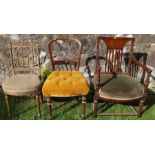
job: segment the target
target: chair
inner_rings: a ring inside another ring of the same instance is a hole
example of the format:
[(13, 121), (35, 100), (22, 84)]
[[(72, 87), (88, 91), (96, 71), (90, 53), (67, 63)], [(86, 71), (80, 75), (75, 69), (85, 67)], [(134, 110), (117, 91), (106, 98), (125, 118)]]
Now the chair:
[[(47, 79), (44, 84), (42, 89), (43, 95), (47, 98), (47, 102), (49, 113), (49, 119), (53, 118), (52, 117), (52, 105), (51, 98), (54, 97), (75, 97), (82, 96), (82, 102), (83, 116), (85, 119), (85, 111), (86, 95), (87, 95), (89, 91), (89, 87), (87, 82), (82, 74), (79, 70), (82, 46), (81, 42), (77, 39), (68, 37), (59, 37), (49, 41), (48, 45), (48, 49), (52, 67), (52, 72)], [(76, 46), (76, 48), (71, 48), (67, 50), (71, 50), (70, 51), (69, 56), (65, 55), (67, 56), (63, 58), (62, 57), (58, 58), (55, 56), (54, 58), (54, 55), (59, 55), (58, 49), (55, 50), (57, 51), (52, 51), (56, 44), (61, 49), (59, 50), (63, 50), (63, 43), (68, 47), (72, 46), (74, 43)]]
[[(149, 79), (151, 74), (151, 70), (137, 60), (136, 59), (133, 53), (134, 41), (136, 40), (133, 38), (128, 38), (122, 37), (118, 38), (110, 37), (106, 37), (98, 36), (97, 39), (97, 45), (96, 62), (95, 81), (95, 85), (94, 108), (94, 117), (99, 116), (107, 116), (111, 115), (116, 116), (135, 116), (135, 115), (139, 117), (141, 116), (143, 107), (146, 100), (148, 91)], [(133, 102), (138, 101), (139, 105), (138, 109), (133, 106), (130, 106), (134, 112), (135, 113), (106, 113), (101, 112), (99, 113), (97, 108), (98, 102), (98, 100), (102, 100), (106, 102), (107, 103), (115, 103), (126, 104), (124, 103), (131, 105)], [(104, 52), (100, 50), (101, 44), (102, 43), (104, 43), (105, 47), (104, 54), (105, 52), (104, 59), (104, 63), (101, 64), (100, 59), (100, 54), (98, 53)], [(123, 58), (124, 53), (123, 51), (125, 47), (130, 53), (129, 59), (127, 63), (124, 62), (125, 58), (126, 57)], [(136, 71), (140, 71), (141, 70), (142, 71), (145, 78), (144, 83), (143, 83), (141, 79), (139, 83), (138, 79), (138, 73), (134, 72)]]
[(8, 114), (9, 118), (11, 115), (11, 110), (8, 96), (17, 96), (15, 97), (23, 96), (36, 95), (37, 111), (39, 117), (41, 114), (40, 106), (39, 95), (41, 95), (41, 89), (42, 85), (40, 77), (40, 66), (39, 53), (40, 53), (38, 45), (13, 45), (11, 42), (9, 47), (8, 47), (10, 51), (10, 58), (11, 68), (12, 72), (10, 77), (5, 79), (3, 83), (2, 84), (2, 88), (5, 95), (6, 102)]

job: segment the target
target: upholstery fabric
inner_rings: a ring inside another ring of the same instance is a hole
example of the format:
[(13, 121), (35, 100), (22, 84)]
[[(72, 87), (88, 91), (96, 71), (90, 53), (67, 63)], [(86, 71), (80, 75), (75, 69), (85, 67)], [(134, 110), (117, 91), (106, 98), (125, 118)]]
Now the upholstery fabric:
[(13, 96), (16, 92), (17, 94), (19, 93), (23, 93), (36, 91), (40, 86), (41, 84), (41, 82), (38, 75), (36, 74), (16, 74), (14, 75), (9, 78), (5, 79), (2, 85), (2, 87), (4, 91), (5, 92), (11, 95), (12, 94)]
[(88, 94), (89, 90), (89, 88), (88, 84), (86, 80), (83, 76), (79, 71), (52, 71), (52, 72), (47, 79), (44, 84), (42, 90), (44, 96), (48, 97), (52, 96), (59, 97), (79, 96)]
[(138, 99), (139, 98), (143, 96), (143, 85), (135, 79), (128, 75), (126, 75), (118, 74), (116, 77), (111, 74), (101, 74), (100, 78), (101, 88), (100, 87), (99, 92), (100, 96), (106, 99), (126, 100)]

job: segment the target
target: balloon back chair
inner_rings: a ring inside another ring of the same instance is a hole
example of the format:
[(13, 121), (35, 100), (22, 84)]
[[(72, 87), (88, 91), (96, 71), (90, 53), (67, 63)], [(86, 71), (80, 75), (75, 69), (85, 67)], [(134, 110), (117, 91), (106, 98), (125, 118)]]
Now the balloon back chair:
[[(122, 37), (118, 38), (110, 37), (106, 37), (98, 36), (97, 39), (97, 45), (96, 62), (95, 81), (95, 85), (94, 108), (94, 117), (99, 116), (107, 116), (111, 115), (116, 116), (136, 116), (140, 117), (142, 113), (142, 109), (146, 100), (148, 91), (149, 79), (151, 74), (151, 70), (137, 60), (136, 59), (133, 53), (134, 43), (135, 39), (133, 38), (128, 38)], [(99, 112), (98, 106), (98, 100), (104, 100), (106, 104), (107, 103), (112, 103), (129, 104), (132, 109), (135, 112), (131, 113), (117, 113)], [(138, 76), (139, 74), (135, 72), (136, 69), (138, 71), (142, 71), (144, 76), (145, 76), (145, 81), (144, 79), (143, 83), (141, 79), (139, 83)], [(128, 50), (130, 54), (129, 58), (127, 63), (124, 63), (124, 58), (123, 57), (125, 50)], [(104, 59), (104, 63), (101, 64), (100, 58), (100, 54), (101, 52)], [(138, 108), (134, 108), (133, 103), (137, 103), (139, 100), (139, 104)], [(104, 47), (103, 50), (101, 50), (102, 45)]]
[(48, 44), (48, 50), (51, 62), (52, 68), (52, 72), (48, 77), (44, 84), (42, 89), (43, 95), (47, 98), (47, 102), (49, 113), (49, 119), (52, 119), (52, 105), (51, 98), (54, 97), (62, 97), (60, 98), (67, 97), (75, 97), (82, 96), (82, 106), (83, 116), (85, 119), (85, 111), (86, 95), (87, 95), (89, 91), (89, 87), (87, 81), (79, 70), (81, 57), (82, 45), (80, 41), (78, 39), (69, 37), (57, 37), (57, 38), (50, 40)]
[(40, 77), (40, 72), (41, 74), (40, 67), (40, 62), (39, 57), (40, 49), (38, 45), (13, 45), (11, 42), (9, 47), (10, 55), (11, 75), (11, 76), (7, 78), (6, 78), (2, 84), (2, 88), (5, 95), (6, 102), (8, 114), (10, 118), (11, 114), (11, 110), (8, 96), (16, 96), (16, 98), (20, 96), (29, 96), (34, 94), (36, 96), (37, 110), (38, 116), (42, 115), (41, 114), (40, 108), (39, 95), (41, 95), (41, 87), (42, 85)]

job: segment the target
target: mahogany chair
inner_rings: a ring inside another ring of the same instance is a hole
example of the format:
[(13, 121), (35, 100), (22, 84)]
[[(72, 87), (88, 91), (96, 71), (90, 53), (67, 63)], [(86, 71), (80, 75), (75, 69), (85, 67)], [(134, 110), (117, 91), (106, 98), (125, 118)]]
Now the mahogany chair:
[(10, 77), (6, 78), (2, 84), (2, 88), (5, 95), (6, 102), (8, 114), (10, 118), (11, 114), (11, 109), (9, 99), (8, 97), (11, 96), (17, 96), (15, 97), (24, 96), (29, 96), (34, 94), (36, 96), (37, 110), (38, 116), (42, 115), (41, 114), (40, 106), (39, 95), (41, 95), (41, 89), (42, 85), (40, 77), (40, 67), (39, 52), (40, 54), (39, 46), (37, 45), (13, 45), (11, 42), (9, 47), (10, 53), (10, 60), (11, 68), (12, 72)]
[[(97, 46), (96, 61), (95, 84), (94, 108), (94, 117), (99, 116), (106, 116), (110, 115), (117, 116), (131, 116), (135, 115), (139, 117), (141, 116), (143, 107), (147, 97), (148, 91), (149, 79), (151, 74), (151, 70), (137, 60), (136, 60), (134, 55), (133, 52), (134, 43), (135, 39), (133, 38), (128, 38), (122, 37), (118, 38), (110, 37), (106, 37), (98, 36), (97, 39)], [(112, 103), (129, 104), (132, 109), (135, 113), (108, 113), (104, 112), (100, 113), (99, 114), (97, 105), (99, 100), (103, 100), (107, 103)], [(124, 63), (123, 52), (123, 51), (125, 47), (129, 50), (130, 54), (129, 59), (127, 64)], [(105, 46), (104, 55), (104, 62), (101, 66), (100, 58), (99, 60), (100, 55), (99, 53), (103, 52), (100, 47), (102, 42)], [(137, 74), (138, 76), (137, 72), (135, 75), (135, 69), (138, 71), (142, 70), (143, 74), (145, 78), (143, 83), (142, 80), (138, 81)], [(139, 107), (135, 108), (132, 103), (137, 103), (134, 101), (139, 101)]]
[[(52, 72), (48, 77), (44, 84), (42, 89), (43, 95), (47, 98), (47, 102), (49, 113), (49, 119), (53, 118), (52, 117), (52, 105), (51, 98), (54, 97), (75, 97), (82, 96), (82, 106), (83, 116), (85, 119), (85, 110), (86, 96), (89, 92), (89, 88), (88, 84), (86, 80), (80, 71), (79, 72), (81, 53), (82, 49), (82, 45), (80, 41), (78, 39), (69, 37), (59, 37), (49, 41), (48, 46), (48, 50), (52, 66)], [(71, 48), (66, 50), (68, 51), (62, 51), (63, 50), (62, 43), (67, 48), (72, 46), (77, 48)], [(66, 52), (66, 55), (66, 56), (58, 58), (57, 55), (64, 53), (65, 52)], [(60, 54), (57, 47), (56, 50), (53, 50), (56, 45), (60, 48)], [(68, 54), (67, 53), (69, 51), (70, 51)]]

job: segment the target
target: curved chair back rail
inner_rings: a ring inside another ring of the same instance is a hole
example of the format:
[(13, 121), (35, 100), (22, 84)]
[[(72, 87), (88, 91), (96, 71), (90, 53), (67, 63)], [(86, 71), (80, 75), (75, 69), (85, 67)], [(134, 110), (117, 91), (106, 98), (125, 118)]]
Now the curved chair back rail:
[(10, 61), (12, 69), (12, 73), (13, 75), (19, 72), (38, 72), (39, 76), (41, 74), (40, 63), (40, 57), (39, 59), (40, 52), (40, 48), (38, 44), (30, 45), (13, 45), (10, 41), (10, 46), (8, 47), (10, 51)]
[[(53, 71), (54, 70), (56, 70), (56, 67), (54, 66), (59, 65), (59, 70), (72, 70), (73, 67), (75, 71), (76, 70), (79, 70), (80, 65), (81, 53), (82, 49), (82, 45), (80, 41), (76, 38), (68, 37), (58, 37), (54, 39), (53, 39), (48, 42), (48, 50), (51, 61)], [(66, 60), (54, 60), (53, 56), (52, 53), (53, 55), (52, 45), (58, 41), (65, 41), (76, 42), (78, 44), (78, 48), (75, 53), (77, 53), (77, 55), (76, 59), (73, 60), (69, 59), (71, 60), (64, 59)]]

